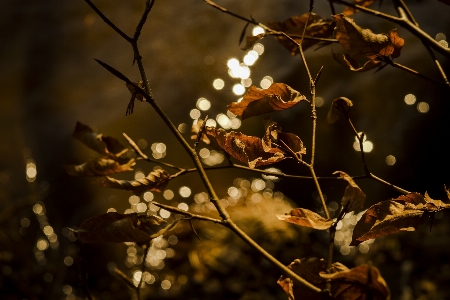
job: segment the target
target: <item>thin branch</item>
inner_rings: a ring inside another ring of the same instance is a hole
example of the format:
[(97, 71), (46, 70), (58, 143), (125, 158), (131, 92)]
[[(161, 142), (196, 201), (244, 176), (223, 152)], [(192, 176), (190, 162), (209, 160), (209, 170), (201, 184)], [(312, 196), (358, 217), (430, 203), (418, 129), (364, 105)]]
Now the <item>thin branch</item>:
[(116, 268), (114, 268), (114, 272), (121, 277), (121, 278), (127, 285), (133, 289), (137, 289), (136, 288), (131, 279), (125, 274), (120, 270)]
[(155, 0), (147, 0), (145, 9), (137, 26), (134, 34), (133, 39), (136, 43), (138, 40), (142, 30), (143, 26), (145, 23), (147, 19), (147, 17), (151, 10), (154, 4)]
[(117, 33), (127, 41), (130, 43), (132, 43), (132, 38), (130, 37), (121, 30), (104, 15), (90, 0), (85, 0), (85, 2), (98, 14), (101, 19)]
[(205, 221), (207, 221), (223, 225), (225, 226), (225, 222), (222, 220), (204, 216), (196, 214), (191, 213), (174, 207), (156, 202), (151, 202), (156, 206), (162, 208), (168, 211), (186, 216), (190, 219), (195, 219)]
[[(428, 81), (439, 84), (443, 85), (447, 85), (447, 83), (431, 78), (405, 66), (390, 60), (383, 60), (387, 63), (392, 66), (400, 69), (417, 76)], [(439, 62), (437, 62), (439, 64), (439, 68), (440, 66)], [(442, 72), (443, 72), (442, 70), (441, 74), (442, 76)]]
[(142, 245), (143, 250), (144, 250), (142, 266), (141, 267), (141, 276), (137, 288), (136, 286), (136, 291), (138, 300), (140, 300), (140, 289), (142, 285), (144, 275), (146, 258), (149, 252), (150, 246), (151, 241), (148, 243), (146, 243)]
[(379, 182), (391, 187), (392, 188), (397, 191), (404, 194), (409, 194), (410, 192), (406, 190), (392, 184), (376, 176), (372, 173), (370, 173), (370, 178), (371, 178)]

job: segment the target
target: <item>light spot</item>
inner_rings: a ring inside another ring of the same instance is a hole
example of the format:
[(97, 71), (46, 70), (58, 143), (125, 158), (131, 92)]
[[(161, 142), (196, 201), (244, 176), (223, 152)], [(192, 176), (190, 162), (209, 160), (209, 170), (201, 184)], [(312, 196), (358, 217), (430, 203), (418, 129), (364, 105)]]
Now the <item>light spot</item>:
[(231, 128), (234, 129), (238, 129), (241, 125), (241, 120), (239, 119), (235, 118), (230, 121), (231, 123)]
[(107, 213), (113, 212), (117, 212), (118, 211), (114, 208), (109, 208), (107, 211)]
[(322, 107), (324, 104), (324, 99), (321, 97), (316, 97), (316, 107)]
[(144, 148), (145, 150), (148, 145), (147, 141), (144, 139), (140, 139), (137, 143), (138, 147), (143, 150)]
[(363, 144), (363, 151), (367, 153), (371, 152), (373, 150), (374, 146), (372, 142), (370, 141), (364, 141)]
[(39, 250), (43, 251), (47, 249), (49, 245), (49, 243), (44, 239), (42, 238), (38, 240), (36, 246)]
[(183, 123), (182, 123), (178, 125), (178, 129), (181, 133), (185, 133), (186, 132), (188, 128), (187, 124)]
[(242, 79), (241, 82), (242, 85), (247, 88), (248, 86), (249, 88), (252, 84), (252, 79), (250, 78), (245, 78), (247, 79)]
[(135, 195), (133, 195), (129, 197), (129, 202), (132, 206), (134, 204), (138, 204), (140, 202), (140, 198), (137, 196)]
[[(272, 175), (268, 175), (264, 174), (262, 176), (265, 180), (269, 180), (274, 181), (276, 182), (280, 180), (280, 178), (276, 176)], [(281, 170), (272, 167), (264, 170), (267, 171), (274, 173), (281, 173)]]
[(43, 232), (48, 236), (54, 233), (54, 232), (53, 228), (49, 225), (48, 225), (43, 228)]
[(235, 84), (232, 89), (232, 90), (234, 94), (240, 96), (238, 95), (243, 95), (245, 92), (245, 87), (241, 84)]
[(439, 43), (442, 47), (447, 48), (448, 48), (448, 42), (444, 40), (440, 40)]
[(172, 190), (168, 189), (163, 192), (163, 196), (166, 200), (170, 200), (174, 198), (174, 192)]
[(33, 207), (33, 212), (36, 214), (41, 215), (44, 209), (42, 205), (38, 203), (36, 203)]
[(341, 254), (344, 255), (348, 255), (350, 252), (350, 247), (348, 246), (342, 246), (340, 249)]
[(192, 109), (189, 114), (191, 118), (195, 120), (196, 119), (200, 118), (201, 114), (201, 112), (197, 109)]
[(239, 191), (238, 190), (236, 187), (232, 187), (228, 188), (228, 192), (227, 190), (229, 196), (231, 197), (235, 197), (237, 196)]
[(169, 244), (173, 245), (177, 244), (178, 240), (177, 236), (173, 235), (172, 235), (168, 237), (168, 240)]
[(252, 181), (251, 185), (251, 189), (255, 192), (256, 192), (260, 191), (264, 189), (266, 185), (264, 180), (260, 179), (256, 179)]
[(446, 35), (443, 33), (438, 33), (435, 38), (438, 42), (442, 40), (446, 40)]
[(148, 191), (144, 193), (143, 197), (146, 202), (149, 202), (153, 200), (154, 198), (154, 196), (152, 192)]
[(74, 261), (72, 257), (70, 256), (66, 256), (64, 259), (64, 263), (66, 266), (70, 266), (72, 265)]
[(191, 194), (191, 190), (190, 188), (186, 186), (181, 186), (179, 190), (179, 194), (184, 198), (186, 198), (190, 196)]
[(243, 61), (246, 65), (250, 66), (254, 64), (258, 58), (259, 56), (258, 52), (254, 50), (251, 50), (244, 56)]
[(170, 289), (171, 285), (172, 285), (170, 281), (168, 280), (163, 280), (161, 283), (161, 287), (165, 290), (166, 290)]
[(25, 228), (29, 227), (30, 225), (30, 220), (27, 218), (22, 218), (20, 222), (21, 226)]
[(171, 213), (168, 211), (164, 209), (160, 209), (159, 212), (159, 213), (162, 218), (166, 218), (170, 217)]
[(211, 127), (216, 127), (216, 123), (217, 124), (215, 120), (213, 119), (208, 119), (206, 122), (206, 126)]
[(224, 88), (225, 84), (224, 80), (223, 80), (219, 78), (218, 78), (213, 81), (213, 87), (217, 90), (222, 90)]
[(203, 111), (205, 111), (209, 110), (211, 106), (211, 102), (205, 98), (203, 97), (198, 99), (196, 104), (197, 108)]
[(391, 166), (395, 164), (396, 163), (396, 159), (395, 156), (391, 155), (388, 155), (385, 160), (387, 165)]
[(273, 78), (269, 76), (266, 76), (261, 80), (260, 85), (262, 89), (267, 89), (271, 86), (273, 82)]
[(404, 98), (404, 102), (408, 105), (413, 105), (416, 101), (416, 96), (412, 94), (407, 94)]
[(138, 170), (136, 170), (134, 178), (136, 179), (134, 180), (138, 180), (141, 179), (145, 177), (145, 175), (142, 171)]
[(253, 203), (257, 203), (261, 202), (262, 198), (262, 195), (259, 193), (254, 193), (251, 197), (251, 199)]
[(63, 286), (63, 293), (66, 294), (71, 294), (73, 290), (72, 286), (66, 284), (66, 285)]
[(163, 143), (157, 143), (155, 148), (155, 152), (161, 153), (161, 154), (165, 152), (166, 152), (166, 145)]
[(147, 204), (146, 204), (142, 202), (140, 203), (138, 203), (137, 206), (137, 211), (140, 212), (145, 212), (147, 209)]
[(264, 34), (265, 32), (265, 31), (262, 27), (258, 26), (254, 26), (252, 32), (253, 36), (256, 36), (260, 34)]
[(200, 157), (205, 159), (206, 158), (210, 156), (210, 151), (206, 148), (202, 148), (199, 152)]
[(140, 271), (135, 271), (133, 275), (133, 279), (137, 281), (138, 282), (140, 281), (142, 276), (142, 272)]
[(253, 47), (253, 50), (257, 52), (259, 54), (257, 55), (262, 55), (264, 51), (264, 45), (260, 43), (256, 43)]
[(425, 102), (419, 102), (417, 105), (417, 110), (421, 113), (427, 113), (429, 110), (429, 104)]
[(227, 115), (223, 114), (218, 114), (216, 117), (216, 119), (220, 126), (224, 128), (225, 129), (230, 129), (231, 127), (231, 122)]
[(366, 253), (368, 252), (370, 247), (369, 246), (367, 243), (362, 243), (358, 246), (358, 250), (362, 253)]

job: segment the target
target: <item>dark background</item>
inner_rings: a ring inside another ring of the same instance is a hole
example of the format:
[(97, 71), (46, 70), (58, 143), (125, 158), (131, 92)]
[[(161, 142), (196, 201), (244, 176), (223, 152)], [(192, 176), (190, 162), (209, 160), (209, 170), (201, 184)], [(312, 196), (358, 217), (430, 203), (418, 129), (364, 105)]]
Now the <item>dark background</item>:
[[(115, 78), (92, 59), (97, 58), (115, 67), (135, 81), (139, 78), (138, 68), (132, 65), (132, 48), (96, 15), (84, 1), (19, 1), (0, 2), (0, 97), (0, 299), (84, 299), (75, 242), (67, 237), (67, 227), (75, 228), (84, 220), (111, 207), (122, 213), (129, 206), (129, 192), (106, 189), (92, 183), (92, 178), (78, 178), (67, 176), (63, 164), (79, 164), (97, 155), (71, 137), (77, 120), (103, 133), (121, 139), (123, 131), (136, 140), (145, 139), (149, 145), (144, 152), (151, 155), (150, 144), (161, 141), (167, 145), (167, 154), (163, 161), (185, 167), (192, 166), (191, 161), (148, 104), (136, 103), (134, 114), (126, 117), (125, 113), (130, 94), (121, 81)], [(450, 94), (448, 89), (389, 66), (378, 72), (350, 73), (333, 60), (331, 51), (342, 52), (342, 48), (336, 44), (314, 51), (315, 46), (305, 52), (312, 74), (324, 66), (316, 94), (324, 99), (324, 105), (318, 109), (316, 172), (319, 176), (329, 176), (338, 169), (352, 175), (364, 174), (359, 153), (353, 149), (354, 135), (343, 119), (332, 125), (326, 124), (325, 117), (332, 99), (343, 95), (355, 102), (351, 115), (356, 128), (365, 132), (374, 145), (374, 150), (366, 155), (370, 170), (380, 177), (409, 191), (428, 192), (433, 199), (447, 200), (443, 185), (450, 185), (448, 153)], [(142, 32), (139, 45), (154, 97), (176, 125), (193, 123), (189, 113), (200, 96), (211, 100), (210, 117), (226, 111), (226, 105), (238, 99), (230, 89), (239, 80), (228, 77), (226, 63), (231, 56), (241, 59), (245, 53), (237, 43), (245, 23), (215, 10), (202, 1), (157, 1)], [(176, 256), (165, 259), (164, 269), (149, 269), (157, 280), (142, 290), (145, 299), (286, 299), (284, 293), (276, 283), (280, 273), (231, 233), (208, 223), (193, 222), (203, 241), (198, 241), (187, 223), (177, 235), (180, 242), (172, 246)], [(360, 253), (356, 248), (344, 256), (336, 246), (336, 259), (349, 267), (370, 262), (380, 270), (391, 289), (393, 299), (450, 299), (449, 214), (434, 219), (433, 231), (429, 232), (428, 221), (416, 232), (393, 235), (374, 241), (368, 253)], [(234, 219), (265, 248), (287, 265), (297, 257), (326, 257), (327, 233), (295, 228), (276, 219), (274, 214), (288, 212), (292, 206), (318, 209), (312, 181), (283, 179), (272, 190), (284, 193), (284, 201), (268, 199), (253, 207), (245, 200), (230, 211)], [(123, 244), (90, 244), (85, 247), (89, 286), (95, 299), (136, 299), (135, 292), (110, 270), (113, 263), (131, 278), (135, 267), (125, 265), (128, 247)], [(284, 82), (309, 97), (307, 77), (299, 56), (293, 57), (270, 36), (263, 40), (265, 52), (251, 69), (254, 86), (266, 75), (272, 76), (275, 82)], [(279, 21), (307, 12), (309, 3), (298, 1), (247, 1), (223, 0), (218, 3), (239, 14), (253, 17), (260, 22)], [(407, 1), (421, 28), (433, 37), (441, 32), (450, 37), (450, 6), (437, 1)], [(99, 1), (94, 2), (122, 31), (132, 35), (143, 10), (144, 1)], [(398, 62), (436, 79), (440, 78), (435, 65), (418, 39), (402, 28), (398, 28), (398, 34), (406, 40)], [(286, 132), (296, 133), (304, 142), (310, 156), (311, 124), (309, 107), (305, 104), (271, 115)], [(155, 201), (173, 205), (179, 202), (194, 203), (193, 195), (204, 191), (198, 176), (191, 174), (172, 180), (167, 186), (177, 194), (171, 203), (155, 192)], [(208, 172), (220, 197), (225, 197), (235, 178), (257, 179), (260, 174), (227, 168)], [(366, 206), (399, 195), (395, 190), (374, 181), (362, 180), (357, 182), (367, 195)], [(38, 240), (45, 237), (41, 227), (44, 221), (51, 225), (58, 238), (59, 246), (42, 251), (47, 262), (37, 263), (36, 253)], [(357, 23), (376, 32), (387, 32), (397, 25), (358, 12), (354, 17)], [(345, 185), (342, 181), (322, 181), (323, 190), (329, 201), (340, 202)], [(239, 131), (261, 137), (263, 133), (262, 116), (245, 120)], [(289, 174), (308, 175), (307, 169), (288, 161), (273, 165)], [(28, 182), (25, 173), (28, 159), (35, 160), (37, 175), (35, 182)], [(329, 18), (330, 12), (327, 1), (316, 1), (315, 12)], [(32, 211), (37, 200), (45, 209), (46, 221)], [(177, 192), (180, 186), (189, 186), (193, 193), (184, 200)], [(225, 88), (220, 91), (214, 89), (211, 82), (216, 78), (225, 79)], [(404, 103), (405, 94), (414, 94), (417, 98), (416, 105), (409, 106)], [(421, 113), (416, 109), (417, 102), (427, 102), (430, 107), (429, 113)], [(163, 290), (160, 283), (169, 276), (173, 279), (172, 288)], [(380, 10), (395, 15), (390, 3), (385, 1)], [(395, 155), (396, 163), (391, 167), (384, 162), (387, 155)], [(141, 163), (137, 167), (148, 173), (156, 165)], [(449, 61), (437, 55), (445, 70), (450, 70)], [(212, 64), (205, 64), (205, 56), (215, 58)], [(116, 176), (123, 179), (132, 179), (131, 173)], [(73, 257), (73, 264), (63, 263), (68, 256)], [(30, 221), (29, 226), (23, 226), (24, 217)]]

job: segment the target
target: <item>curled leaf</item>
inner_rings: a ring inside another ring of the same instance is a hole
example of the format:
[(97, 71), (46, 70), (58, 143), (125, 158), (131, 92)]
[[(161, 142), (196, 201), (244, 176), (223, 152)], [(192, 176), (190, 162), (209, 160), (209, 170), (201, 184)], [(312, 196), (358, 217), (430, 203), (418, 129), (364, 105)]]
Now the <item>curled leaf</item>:
[(363, 29), (354, 22), (354, 20), (343, 15), (334, 15), (333, 17), (336, 22), (336, 30), (335, 32), (336, 38), (343, 48), (348, 51), (351, 56), (355, 58), (360, 57), (366, 57), (372, 60), (380, 56), (386, 56), (398, 57), (404, 44), (404, 40), (398, 36), (396, 30), (392, 30), (387, 34), (375, 34), (369, 29)]
[[(327, 280), (331, 279), (331, 298), (340, 300), (357, 299), (368, 299), (367, 295), (371, 294), (373, 300), (385, 300), (390, 298), (390, 292), (384, 280), (376, 268), (367, 266), (361, 266), (351, 269), (340, 263), (333, 263), (329, 274), (326, 273), (327, 263), (324, 259), (312, 258), (304, 259), (297, 259), (287, 267), (315, 286), (323, 290), (325, 289)], [(288, 300), (315, 299), (323, 299), (323, 297), (305, 286), (293, 281), (290, 277), (281, 276), (277, 283), (281, 286), (288, 296)]]
[(325, 230), (331, 227), (333, 220), (328, 220), (319, 215), (318, 214), (307, 209), (300, 208), (297, 208), (290, 211), (292, 212), (282, 215), (276, 214), (278, 219), (284, 221), (298, 225), (302, 226), (316, 229), (321, 230)]
[(239, 132), (234, 132), (232, 131), (228, 133), (222, 129), (216, 129), (212, 127), (208, 127), (207, 130), (208, 135), (215, 137), (220, 147), (233, 157), (243, 163), (248, 164), (251, 169), (261, 165), (271, 164), (277, 162), (286, 158), (282, 150), (276, 148), (272, 148), (267, 151), (264, 150), (261, 139), (253, 136), (248, 136)]
[(228, 106), (228, 110), (244, 119), (270, 112), (284, 110), (296, 105), (301, 101), (306, 99), (306, 97), (286, 84), (280, 83), (274, 83), (267, 89), (260, 89), (254, 86), (250, 87), (240, 102), (234, 102)]
[(266, 132), (262, 140), (263, 145), (263, 149), (268, 152), (275, 146), (283, 150), (287, 153), (294, 155), (299, 159), (301, 159), (301, 155), (306, 153), (306, 149), (303, 145), (303, 143), (299, 137), (294, 134), (281, 132), (281, 128), (277, 126), (275, 122), (269, 120), (269, 124), (266, 129)]
[(165, 233), (174, 227), (176, 223), (170, 223), (159, 217), (153, 216), (139, 215), (135, 213), (129, 214), (122, 214), (115, 212), (103, 213), (90, 218), (82, 222), (78, 230), (73, 230), (76, 236), (81, 242), (86, 243), (111, 242), (145, 242), (157, 237)]
[(365, 62), (362, 66), (358, 65), (360, 64), (348, 54), (346, 54), (342, 55), (333, 53), (333, 56), (336, 61), (348, 69), (355, 72), (365, 72), (373, 69), (380, 66), (381, 62), (382, 61), (373, 60), (369, 60)]
[[(306, 22), (308, 21), (304, 36), (325, 38), (329, 37), (333, 31), (333, 20), (324, 19), (315, 13), (306, 13), (300, 16), (295, 16), (288, 19), (283, 22), (269, 22), (268, 25), (271, 29), (283, 32), (292, 37), (297, 43), (301, 43), (301, 37), (303, 33)], [(292, 55), (300, 54), (298, 46), (284, 36), (278, 35), (274, 37), (279, 43), (289, 50)], [(308, 39), (304, 39), (302, 43), (302, 48), (304, 50), (320, 42), (319, 40)]]
[(110, 155), (114, 156), (122, 152), (125, 148), (118, 140), (112, 137), (106, 136), (93, 131), (90, 127), (80, 122), (77, 122), (73, 137), (79, 140), (83, 143), (88, 147), (103, 155)]
[[(210, 144), (210, 140), (206, 134), (204, 133), (205, 125), (205, 121), (199, 118), (194, 123), (191, 128), (191, 133), (193, 133), (192, 137), (190, 138), (196, 141), (196, 143), (198, 143), (200, 139), (202, 141), (206, 144)], [(199, 137), (200, 133), (201, 131), (201, 137)]]
[(425, 197), (418, 193), (411, 193), (391, 200), (382, 201), (372, 206), (364, 213), (359, 221), (354, 228), (352, 240), (350, 245), (355, 246), (366, 240), (391, 234), (404, 231), (414, 231), (417, 227), (423, 223), (423, 217), (425, 212), (436, 212), (445, 209), (450, 209), (450, 204), (445, 204), (439, 200), (433, 200), (426, 195)]
[(330, 109), (327, 115), (326, 119), (329, 125), (335, 122), (339, 119), (339, 115), (338, 112), (344, 113), (347, 116), (350, 110), (353, 105), (353, 102), (349, 99), (345, 97), (341, 97), (334, 99), (331, 104)]
[(339, 174), (340, 177), (348, 182), (348, 186), (346, 187), (344, 195), (341, 201), (342, 207), (346, 207), (346, 212), (359, 211), (363, 209), (364, 204), (366, 196), (363, 192), (350, 176), (344, 172), (340, 171), (337, 171), (332, 174)]
[(65, 165), (64, 167), (67, 173), (72, 176), (102, 176), (114, 174), (122, 172), (134, 170), (132, 168), (135, 164), (135, 160), (131, 159), (126, 162), (122, 164), (118, 160), (109, 158), (97, 158), (84, 163), (80, 165)]
[(136, 195), (140, 195), (147, 191), (152, 191), (161, 192), (167, 185), (170, 179), (170, 175), (166, 171), (161, 169), (156, 169), (158, 170), (153, 171), (147, 176), (133, 181), (119, 180), (109, 177), (108, 177), (98, 182), (103, 186), (110, 188), (121, 189), (131, 191)]

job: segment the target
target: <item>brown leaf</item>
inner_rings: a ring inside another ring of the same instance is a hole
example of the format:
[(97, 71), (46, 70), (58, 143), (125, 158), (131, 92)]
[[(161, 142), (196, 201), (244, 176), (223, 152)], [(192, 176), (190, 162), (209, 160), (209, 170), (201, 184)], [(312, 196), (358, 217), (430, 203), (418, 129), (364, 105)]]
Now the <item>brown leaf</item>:
[(277, 162), (286, 158), (283, 151), (277, 148), (272, 148), (265, 150), (261, 139), (254, 136), (248, 136), (242, 133), (232, 131), (228, 133), (222, 129), (217, 129), (213, 127), (207, 127), (206, 131), (208, 135), (215, 137), (220, 147), (233, 157), (243, 163), (248, 164), (251, 169), (261, 165), (271, 164)]
[(380, 56), (387, 56), (398, 57), (404, 44), (404, 39), (400, 38), (395, 30), (391, 30), (388, 34), (375, 34), (369, 29), (363, 29), (354, 22), (353, 19), (340, 15), (334, 15), (333, 17), (337, 24), (335, 34), (338, 41), (351, 56), (355, 58), (362, 57), (366, 57), (372, 60)]
[[(268, 25), (271, 29), (284, 32), (288, 35), (294, 35), (292, 38), (298, 43), (300, 43), (306, 22), (308, 20), (308, 22), (305, 33), (305, 36), (325, 38), (329, 37), (333, 31), (333, 20), (322, 19), (319, 15), (312, 13), (308, 19), (309, 13), (306, 13), (300, 16), (295, 16), (288, 19), (283, 22), (269, 22)], [(289, 50), (292, 55), (300, 54), (298, 47), (288, 39), (286, 37), (277, 35), (275, 38), (279, 43)], [(320, 42), (319, 40), (303, 39), (302, 46), (303, 50), (304, 50)]]
[(319, 215), (318, 214), (307, 209), (300, 208), (297, 208), (290, 211), (292, 212), (282, 215), (276, 214), (278, 219), (284, 221), (292, 223), (298, 225), (316, 229), (321, 230), (325, 230), (331, 227), (333, 220), (328, 220)]
[(80, 165), (65, 165), (64, 167), (67, 173), (72, 176), (102, 176), (114, 174), (126, 171), (131, 171), (133, 166), (135, 165), (135, 160), (131, 159), (126, 162), (122, 164), (116, 159), (113, 159), (104, 157), (91, 160)]
[(247, 36), (246, 39), (246, 45), (241, 49), (243, 50), (247, 50), (251, 49), (256, 42), (261, 39), (266, 35), (263, 34), (259, 34), (256, 36)]
[(266, 132), (262, 140), (262, 143), (264, 151), (268, 152), (275, 147), (271, 144), (273, 143), (279, 148), (289, 154), (293, 154), (299, 159), (301, 159), (301, 155), (306, 153), (306, 149), (303, 145), (303, 143), (299, 137), (294, 134), (281, 132), (281, 128), (277, 126), (275, 122), (274, 122), (269, 119), (268, 123), (266, 125)]
[[(372, 3), (376, 1), (377, 0), (355, 0), (354, 3), (355, 4), (360, 6), (367, 7), (371, 5)], [(345, 15), (345, 16), (349, 16), (354, 14), (359, 11), (359, 10), (352, 7), (346, 6), (343, 12), (341, 13)]]
[[(136, 99), (142, 102), (144, 101), (144, 99), (143, 94), (139, 93), (139, 92), (133, 85), (126, 83), (126, 86), (130, 93), (135, 96), (134, 97), (133, 100)], [(133, 82), (134, 84), (144, 90), (143, 81), (139, 81), (137, 82)]]
[(345, 113), (343, 114), (348, 114), (350, 110), (353, 105), (353, 102), (349, 99), (345, 97), (341, 97), (334, 99), (331, 104), (330, 109), (327, 115), (326, 119), (329, 125), (335, 122), (339, 119), (339, 115), (338, 112)]
[(106, 155), (110, 155), (115, 156), (122, 152), (125, 148), (118, 140), (112, 137), (106, 136), (93, 131), (90, 127), (79, 122), (77, 122), (73, 137), (79, 140), (87, 146), (92, 149), (101, 154)]
[(381, 61), (371, 60), (366, 61), (362, 66), (358, 65), (360, 64), (348, 54), (340, 55), (342, 54), (337, 54), (333, 53), (333, 56), (336, 61), (348, 69), (355, 72), (363, 72), (368, 71), (377, 67), (381, 65)]
[[(327, 263), (324, 259), (312, 258), (308, 259), (304, 258), (295, 260), (287, 267), (303, 278), (315, 286), (323, 290), (326, 286), (326, 280), (320, 276), (321, 271), (326, 273)], [(295, 282), (290, 278), (282, 275), (277, 282), (287, 294), (289, 300), (295, 300), (307, 299), (316, 300), (322, 299), (322, 295), (320, 295), (303, 285)], [(349, 269), (340, 263), (333, 263), (332, 268), (332, 272), (345, 271)]]
[(78, 230), (74, 230), (77, 238), (84, 243), (111, 242), (146, 242), (163, 234), (172, 228), (175, 224), (169, 223), (161, 218), (154, 216), (139, 215), (135, 213), (129, 214), (122, 214), (115, 212), (111, 212), (103, 214), (97, 215), (82, 222)]
[(347, 300), (350, 299), (364, 299), (381, 300), (390, 299), (390, 291), (385, 281), (381, 276), (377, 268), (366, 265), (362, 265), (351, 269), (329, 274), (321, 273), (320, 276), (325, 279), (331, 279), (332, 295), (333, 299)]
[(118, 180), (108, 177), (98, 182), (100, 185), (110, 188), (121, 189), (131, 191), (136, 195), (140, 195), (147, 191), (152, 191), (161, 192), (167, 185), (170, 179), (170, 175), (165, 170), (161, 169), (156, 170), (151, 172), (148, 176), (134, 181)]
[(366, 196), (363, 192), (350, 176), (344, 172), (340, 171), (337, 171), (332, 174), (339, 174), (340, 177), (348, 182), (348, 186), (347, 186), (343, 197), (341, 201), (342, 207), (346, 207), (346, 212), (359, 211), (363, 209), (365, 201)]
[[(204, 122), (205, 121), (200, 118), (196, 120), (198, 121), (194, 123), (191, 128), (191, 133), (193, 133), (193, 134), (190, 139), (197, 140), (198, 136), (199, 133), (203, 126)], [(202, 141), (206, 144), (210, 144), (210, 140), (206, 134), (204, 132), (201, 137), (201, 141)]]
[(254, 86), (248, 89), (242, 100), (239, 102), (233, 102), (228, 106), (228, 110), (234, 114), (241, 117), (243, 119), (262, 114), (275, 111), (284, 110), (296, 105), (301, 101), (307, 98), (287, 85), (282, 83), (274, 83), (267, 89), (260, 89)]

